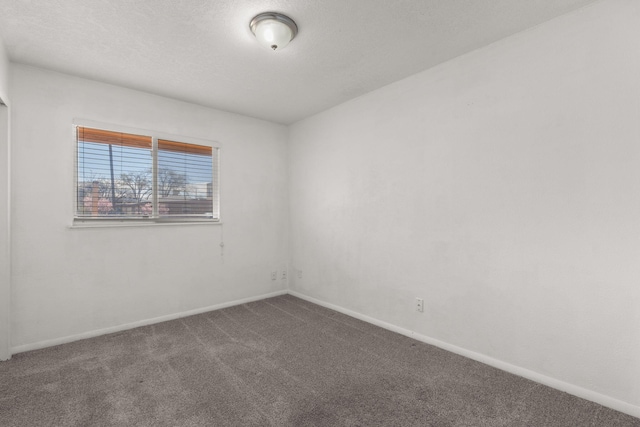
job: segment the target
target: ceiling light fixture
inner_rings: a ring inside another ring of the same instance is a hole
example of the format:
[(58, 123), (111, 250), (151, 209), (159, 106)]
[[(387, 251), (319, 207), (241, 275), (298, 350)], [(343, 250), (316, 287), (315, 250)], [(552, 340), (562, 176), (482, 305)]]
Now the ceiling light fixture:
[(259, 43), (275, 51), (283, 48), (297, 35), (298, 28), (295, 22), (290, 18), (281, 14), (273, 12), (266, 12), (258, 15), (253, 18), (250, 23), (251, 30), (255, 36)]

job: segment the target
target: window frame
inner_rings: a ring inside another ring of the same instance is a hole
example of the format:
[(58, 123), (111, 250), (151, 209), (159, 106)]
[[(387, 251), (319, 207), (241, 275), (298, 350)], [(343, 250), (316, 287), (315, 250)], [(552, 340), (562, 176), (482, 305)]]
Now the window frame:
[[(72, 227), (105, 226), (158, 225), (183, 224), (221, 224), (221, 196), (220, 173), (220, 162), (221, 144), (217, 141), (133, 127), (105, 123), (83, 119), (74, 119), (71, 126), (72, 134), (74, 159), (73, 180), (73, 216)], [(100, 217), (78, 216), (78, 152), (79, 146), (77, 136), (77, 127), (83, 127), (119, 133), (124, 133), (152, 137), (152, 191), (151, 202), (153, 206), (152, 216), (144, 217), (132, 217), (120, 216), (108, 217), (104, 216)], [(181, 143), (198, 145), (212, 148), (212, 182), (213, 190), (212, 203), (213, 217), (195, 216), (158, 216), (159, 207), (158, 198), (158, 140), (166, 140)]]

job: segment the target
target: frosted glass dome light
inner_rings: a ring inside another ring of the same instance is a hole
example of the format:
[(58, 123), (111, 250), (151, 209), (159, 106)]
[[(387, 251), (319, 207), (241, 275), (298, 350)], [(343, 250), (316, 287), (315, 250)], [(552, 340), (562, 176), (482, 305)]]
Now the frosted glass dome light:
[(259, 43), (275, 51), (283, 48), (296, 36), (298, 29), (294, 21), (290, 18), (281, 14), (273, 12), (266, 12), (258, 15), (251, 20), (250, 27), (252, 31)]

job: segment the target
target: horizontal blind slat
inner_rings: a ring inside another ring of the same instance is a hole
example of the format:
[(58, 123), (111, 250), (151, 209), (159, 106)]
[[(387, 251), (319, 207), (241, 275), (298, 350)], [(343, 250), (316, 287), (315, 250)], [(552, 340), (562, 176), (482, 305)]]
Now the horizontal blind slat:
[(176, 152), (181, 153), (185, 153), (205, 155), (211, 156), (212, 152), (212, 147), (205, 146), (186, 143), (166, 140), (162, 139), (158, 139), (158, 150)]
[(83, 127), (77, 126), (78, 140), (80, 141), (107, 144), (116, 144), (131, 147), (146, 148), (151, 149), (152, 145), (152, 138), (148, 136), (117, 132)]

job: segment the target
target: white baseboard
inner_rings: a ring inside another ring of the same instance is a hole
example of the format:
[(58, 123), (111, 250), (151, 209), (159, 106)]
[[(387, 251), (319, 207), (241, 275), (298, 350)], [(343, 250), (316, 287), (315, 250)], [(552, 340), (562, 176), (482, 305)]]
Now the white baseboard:
[(78, 334), (16, 346), (11, 348), (11, 353), (15, 354), (28, 351), (35, 350), (71, 342), (135, 328), (148, 325), (176, 319), (230, 307), (247, 303), (287, 294), (287, 289), (275, 292), (214, 305), (172, 314), (134, 322), (96, 330), (86, 332)]
[(366, 322), (403, 335), (413, 338), (417, 340), (443, 349), (477, 361), (496, 368), (528, 379), (533, 381), (573, 395), (630, 415), (640, 418), (640, 407), (585, 388), (556, 379), (500, 360), (429, 337), (362, 314), (303, 294), (296, 291), (289, 290), (288, 294), (347, 315)]

